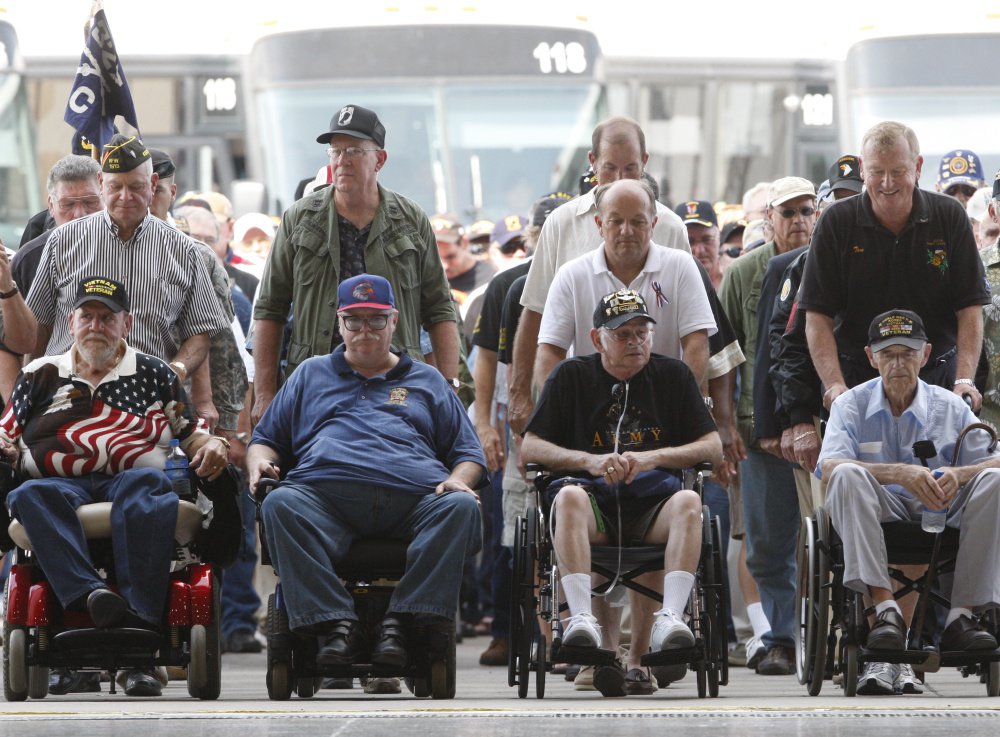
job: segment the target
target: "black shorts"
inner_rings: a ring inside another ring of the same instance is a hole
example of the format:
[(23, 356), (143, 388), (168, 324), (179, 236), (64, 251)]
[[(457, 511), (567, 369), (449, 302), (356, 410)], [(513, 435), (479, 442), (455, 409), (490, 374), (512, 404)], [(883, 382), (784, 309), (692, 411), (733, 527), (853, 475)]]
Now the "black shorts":
[[(567, 485), (579, 485), (586, 491), (590, 500), (599, 532), (603, 532), (608, 535), (612, 544), (632, 547), (646, 545), (645, 538), (663, 506), (673, 494), (639, 497), (621, 496), (617, 504), (615, 494), (594, 494), (596, 485), (579, 478), (558, 479), (558, 488), (548, 487), (555, 492), (552, 501), (556, 498), (560, 489)], [(619, 518), (621, 529), (619, 533)]]

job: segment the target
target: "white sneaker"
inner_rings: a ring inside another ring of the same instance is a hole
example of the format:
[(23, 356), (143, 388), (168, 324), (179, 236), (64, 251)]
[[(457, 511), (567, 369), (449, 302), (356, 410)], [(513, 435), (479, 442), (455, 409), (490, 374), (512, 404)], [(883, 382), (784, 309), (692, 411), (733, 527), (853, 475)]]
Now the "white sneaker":
[(752, 670), (754, 670), (766, 653), (767, 649), (759, 637), (751, 636), (747, 641), (745, 648), (746, 656), (746, 667)]
[(904, 663), (898, 665), (898, 671), (894, 683), (894, 689), (896, 694), (919, 694), (923, 693), (920, 682), (910, 664)]
[(579, 691), (596, 691), (594, 684), (595, 666), (588, 665), (581, 668), (574, 680), (574, 690)]
[(671, 610), (663, 610), (655, 620), (651, 634), (651, 650), (655, 652), (666, 650), (693, 647), (695, 642), (694, 635), (678, 613)]
[(895, 694), (896, 665), (880, 662), (865, 663), (858, 682), (857, 695), (891, 695)]
[(600, 647), (601, 641), (601, 629), (593, 615), (587, 612), (571, 616), (563, 636), (563, 645), (577, 647)]

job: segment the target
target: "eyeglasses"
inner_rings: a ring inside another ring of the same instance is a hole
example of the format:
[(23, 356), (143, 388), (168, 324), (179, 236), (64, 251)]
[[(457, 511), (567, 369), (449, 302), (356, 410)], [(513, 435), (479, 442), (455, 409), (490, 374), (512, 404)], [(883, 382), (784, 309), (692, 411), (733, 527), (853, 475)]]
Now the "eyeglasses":
[(372, 330), (376, 331), (384, 329), (388, 323), (389, 315), (382, 314), (364, 317), (349, 315), (341, 315), (345, 328), (353, 333), (361, 330), (363, 325), (367, 325)]
[(646, 343), (651, 337), (653, 331), (648, 329), (642, 329), (634, 331), (624, 331), (619, 328), (614, 330), (605, 329), (614, 341), (620, 343), (633, 342), (639, 345)]
[(793, 219), (797, 214), (805, 217), (812, 217), (816, 212), (816, 208), (808, 206), (797, 208), (772, 208), (777, 212), (785, 219)]
[(347, 148), (329, 147), (327, 150), (328, 155), (333, 159), (337, 159), (343, 156), (350, 160), (354, 160), (360, 158), (367, 152), (380, 150), (375, 148), (370, 148), (356, 147), (352, 146)]
[(68, 212), (74, 209), (78, 204), (82, 205), (87, 209), (100, 209), (102, 203), (99, 196), (87, 196), (76, 198), (64, 198), (57, 201), (56, 204), (60, 211), (64, 212)]

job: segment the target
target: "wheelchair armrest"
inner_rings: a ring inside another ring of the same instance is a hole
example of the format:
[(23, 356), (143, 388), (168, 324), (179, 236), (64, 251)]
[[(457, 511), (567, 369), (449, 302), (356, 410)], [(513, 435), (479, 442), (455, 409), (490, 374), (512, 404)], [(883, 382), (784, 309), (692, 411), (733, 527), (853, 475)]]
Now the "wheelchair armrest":
[(280, 480), (269, 477), (262, 476), (259, 481), (254, 495), (254, 499), (258, 506), (261, 504), (269, 493), (280, 484)]

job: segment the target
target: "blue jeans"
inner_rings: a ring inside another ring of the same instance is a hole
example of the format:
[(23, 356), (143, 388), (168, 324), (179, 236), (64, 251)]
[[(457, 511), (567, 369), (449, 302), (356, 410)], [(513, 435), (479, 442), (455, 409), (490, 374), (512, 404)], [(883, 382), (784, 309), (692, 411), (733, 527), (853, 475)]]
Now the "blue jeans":
[(284, 482), (267, 496), (262, 506), (267, 545), (279, 576), (292, 630), (305, 628), (318, 623), (343, 619), (356, 620), (352, 598), (335, 572), (336, 564), (345, 556), (354, 540), (364, 537), (409, 540), (405, 572), (391, 597), (388, 611), (396, 613), (422, 613), (454, 618), (465, 560), (478, 552), (482, 542), (481, 523), (477, 500), (465, 492), (420, 495), (373, 486), (325, 481), (309, 484)]
[(796, 570), (796, 545), (800, 524), (798, 499), (792, 466), (785, 461), (764, 452), (750, 450), (746, 460), (741, 463), (741, 484), (746, 534), (745, 538), (748, 569), (759, 587), (763, 609), (772, 629), (762, 639), (767, 648), (776, 644), (793, 647), (796, 622), (795, 580)]
[(509, 601), (511, 596), (512, 574), (512, 549), (501, 544), (504, 523), (503, 506), (503, 490), (502, 486), (503, 470), (489, 474), (492, 486), (491, 509), (493, 524), (488, 544), (492, 550), (491, 586), (493, 603), (493, 620), (491, 626), (491, 635), (495, 638), (505, 638), (509, 637), (510, 619)]
[(160, 623), (165, 604), (177, 516), (178, 501), (164, 473), (158, 469), (134, 468), (112, 476), (94, 474), (77, 478), (51, 477), (26, 481), (9, 494), (8, 501), (11, 514), (21, 522), (31, 541), (35, 555), (55, 594), (64, 607), (105, 585), (90, 561), (87, 542), (75, 511), (86, 503), (112, 501), (111, 524), (115, 572), (120, 592), (138, 616), (151, 623)]
[(257, 632), (256, 613), (262, 603), (253, 584), (253, 576), (257, 562), (256, 539), (255, 504), (246, 489), (239, 497), (244, 529), (243, 539), (237, 558), (231, 567), (223, 572), (221, 594), (222, 617), (221, 626), (222, 635), (226, 638), (239, 631)]

